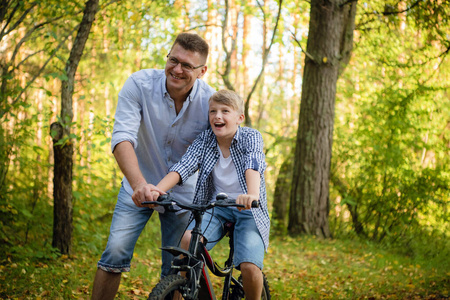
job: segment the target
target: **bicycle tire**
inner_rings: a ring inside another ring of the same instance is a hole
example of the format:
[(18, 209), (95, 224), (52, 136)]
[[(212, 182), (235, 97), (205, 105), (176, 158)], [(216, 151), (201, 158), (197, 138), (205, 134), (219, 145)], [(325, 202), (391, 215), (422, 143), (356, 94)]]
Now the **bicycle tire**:
[(168, 275), (161, 280), (153, 289), (149, 295), (148, 300), (172, 300), (175, 292), (178, 291), (181, 293), (183, 289), (182, 289), (186, 284), (187, 280), (185, 277), (178, 275)]
[[(245, 298), (244, 290), (240, 286), (234, 285), (231, 289), (229, 300), (240, 300)], [(261, 300), (270, 300), (271, 298), (268, 280), (267, 279), (264, 273), (263, 274), (263, 288), (261, 296)], [(242, 285), (242, 276), (240, 275), (238, 279), (238, 280)]]

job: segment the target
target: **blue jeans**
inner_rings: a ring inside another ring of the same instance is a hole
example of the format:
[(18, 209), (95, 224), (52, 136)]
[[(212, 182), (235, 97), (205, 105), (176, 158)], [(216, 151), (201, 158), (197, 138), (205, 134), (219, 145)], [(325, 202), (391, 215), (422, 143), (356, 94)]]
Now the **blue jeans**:
[[(235, 208), (228, 208), (216, 207), (207, 211), (204, 216), (201, 229), (204, 237), (207, 241), (206, 247), (209, 251), (214, 247), (224, 234), (223, 224), (227, 222), (235, 223), (234, 230), (234, 257), (233, 264), (239, 268), (239, 266), (242, 262), (247, 262), (252, 263), (259, 267), (262, 271), (263, 265), (263, 261), (265, 253), (264, 243), (257, 227), (251, 210), (246, 210), (240, 211)], [(192, 230), (194, 226), (194, 222), (188, 225), (188, 230)]]
[[(110, 233), (106, 247), (97, 266), (104, 271), (115, 273), (128, 272), (130, 269), (130, 264), (135, 246), (136, 242), (147, 222), (154, 212), (154, 209), (137, 207), (132, 200), (130, 194), (122, 187), (119, 192), (118, 199), (114, 212), (110, 229)], [(161, 227), (161, 246), (178, 246), (181, 238), (187, 226), (189, 219), (189, 213), (185, 212), (177, 215), (173, 212), (166, 212), (159, 215)], [(166, 276), (170, 269), (173, 255), (166, 251), (162, 251), (162, 259), (161, 276)]]

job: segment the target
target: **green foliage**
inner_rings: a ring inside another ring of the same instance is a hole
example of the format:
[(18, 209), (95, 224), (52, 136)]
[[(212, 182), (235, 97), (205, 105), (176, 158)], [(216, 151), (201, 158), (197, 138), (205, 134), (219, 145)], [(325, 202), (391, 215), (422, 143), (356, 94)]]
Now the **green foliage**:
[[(35, 93), (32, 89), (38, 85), (36, 79), (40, 76), (46, 77), (45, 72), (49, 72), (55, 76), (64, 76), (49, 68), (46, 71), (45, 66), (50, 62), (64, 41), (64, 35), (57, 35), (62, 31), (70, 32), (70, 22), (61, 20), (64, 14), (73, 14), (76, 20), (75, 6), (76, 2), (53, 0), (51, 1), (12, 1), (4, 2), (5, 13), (2, 17), (2, 30), (0, 37), (2, 44), (2, 52), (0, 58), (1, 75), (0, 96), (0, 211), (2, 233), (0, 237), (3, 245), (14, 245), (18, 247), (31, 247), (29, 253), (34, 252), (34, 247), (45, 248), (48, 240), (39, 241), (38, 245), (31, 246), (28, 242), (34, 238), (30, 233), (30, 228), (38, 225), (34, 218), (36, 214), (41, 214), (48, 200), (44, 192), (47, 179), (48, 159), (48, 149), (42, 145), (42, 117), (39, 113), (45, 113), (46, 107), (42, 110), (34, 100), (38, 98), (42, 99), (40, 92)], [(51, 221), (52, 215), (50, 214), (46, 223), (38, 224), (51, 233)], [(47, 91), (47, 95), (52, 95), (48, 89), (41, 89)]]
[[(385, 15), (380, 27), (360, 37), (354, 52), (354, 58), (340, 82), (340, 93), (337, 100), (336, 121), (333, 155), (332, 198), (336, 199), (331, 214), (336, 234), (340, 235), (352, 229), (372, 240), (379, 241), (392, 245), (402, 245), (406, 254), (415, 255), (420, 247), (419, 241), (431, 246), (428, 253), (432, 257), (447, 247), (450, 194), (450, 167), (447, 124), (450, 120), (450, 110), (447, 104), (449, 85), (448, 71), (450, 67), (440, 56), (445, 51), (446, 41), (440, 39), (440, 35), (433, 34), (433, 29), (422, 34), (415, 20), (407, 14), (405, 18)], [(366, 14), (361, 21), (368, 29)], [(436, 24), (437, 32), (444, 29)], [(430, 44), (430, 36), (435, 40)], [(418, 13), (416, 8), (411, 14)]]
[[(42, 216), (43, 210), (48, 200), (43, 193), (45, 189), (45, 174), (40, 173), (49, 166), (45, 161), (44, 149), (37, 145), (31, 145), (27, 143), (35, 137), (31, 128), (36, 121), (36, 114), (32, 114), (30, 118), (26, 118), (15, 124), (22, 129), (15, 131), (15, 136), (16, 142), (11, 149), (10, 156), (15, 157), (14, 163), (9, 166), (9, 172), (16, 175), (14, 181), (6, 180), (0, 199), (1, 203), (1, 209), (0, 214), (2, 222), (2, 234), (1, 239), (4, 245), (18, 245), (23, 246), (30, 240), (34, 240), (34, 238), (30, 233), (31, 228), (38, 225), (45, 229), (47, 225), (51, 225), (51, 215), (47, 215), (48, 218), (47, 223), (37, 223), (36, 215)], [(46, 228), (51, 232), (51, 226)], [(41, 241), (45, 244), (47, 241)]]
[[(448, 61), (448, 4), (429, 1), (405, 2), (405, 7), (395, 7), (396, 2), (373, 1), (360, 5), (353, 58), (339, 82), (334, 133), (330, 221), (336, 241), (321, 241), (311, 238), (294, 238), (273, 235), (265, 266), (275, 299), (316, 298), (357, 298), (448, 297), (449, 241), (450, 131), (449, 83), (450, 67)], [(32, 2), (37, 5), (24, 20), (20, 30), (10, 32), (1, 59), (3, 70), (0, 112), (0, 298), (47, 298), (52, 299), (87, 298), (91, 289), (95, 265), (103, 250), (122, 175), (111, 154), (110, 145), (114, 111), (119, 90), (130, 74), (142, 68), (162, 68), (174, 35), (182, 29), (193, 29), (202, 34), (209, 26), (218, 28), (221, 24), (205, 24), (207, 8), (204, 2), (182, 7), (173, 1), (136, 1), (102, 2), (77, 72), (71, 140), (75, 145), (73, 194), (74, 216), (73, 257), (60, 256), (51, 246), (53, 210), (52, 187), (52, 144), (48, 125), (58, 119), (60, 81), (67, 78), (63, 71), (73, 39), (75, 26), (79, 23), (84, 2), (52, 0), (48, 1), (14, 1), (23, 12)], [(300, 57), (292, 61), (297, 45), (292, 42), (292, 32), (304, 46), (308, 19), (308, 3), (304, 1), (283, 1), (283, 20), (261, 84), (255, 93), (251, 112), (264, 136), (268, 167), (266, 177), (270, 204), (280, 166), (291, 156), (295, 139), (300, 95)], [(119, 299), (144, 298), (149, 288), (157, 282), (159, 271), (159, 235), (157, 218), (153, 218), (138, 243), (131, 273), (124, 276), (119, 293)], [(26, 31), (48, 20), (24, 42), (15, 61), (7, 59)], [(258, 68), (262, 39), (257, 39), (257, 47), (250, 49), (255, 61), (250, 66), (238, 61), (237, 69)], [(261, 10), (244, 2), (240, 10), (257, 17), (257, 24), (261, 24)], [(356, 237), (356, 225), (361, 225), (363, 242), (343, 240)], [(208, 71), (209, 81), (218, 88), (223, 87), (217, 76)], [(366, 240), (380, 241), (387, 247), (382, 249)], [(407, 14), (384, 13), (407, 9)], [(222, 8), (221, 3), (213, 3), (214, 8)]]
[[(52, 195), (52, 140), (48, 125), (58, 119), (57, 114), (60, 90), (60, 81), (67, 78), (63, 71), (69, 52), (68, 40), (73, 38), (74, 29), (81, 15), (83, 3), (54, 0), (44, 2), (39, 1), (33, 2), (36, 6), (32, 9), (16, 31), (11, 31), (5, 52), (11, 51), (20, 44), (23, 32), (28, 30), (33, 33), (23, 44), (17, 60), (6, 61), (14, 72), (3, 74), (0, 116), (1, 120), (0, 135), (0, 217), (2, 257), (15, 254), (18, 247), (27, 249), (26, 254), (40, 259), (43, 255), (35, 249), (46, 249), (46, 257), (53, 258), (55, 253), (51, 248), (53, 210)], [(162, 67), (164, 53), (154, 53), (156, 60), (141, 59), (151, 47), (167, 48), (167, 40), (171, 39), (173, 28), (153, 28), (154, 14), (177, 16), (177, 11), (164, 1), (153, 1), (149, 7), (144, 1), (141, 6), (125, 2), (123, 6), (111, 5), (104, 6), (93, 29), (78, 71), (76, 88), (74, 92), (74, 117), (71, 135), (56, 144), (71, 142), (75, 144), (73, 201), (75, 231), (79, 230), (87, 234), (83, 241), (91, 239), (89, 232), (95, 231), (93, 220), (99, 217), (92, 213), (92, 206), (106, 209), (101, 211), (104, 220), (109, 220), (122, 175), (111, 156), (110, 145), (114, 111), (118, 90), (129, 75), (141, 67)], [(148, 31), (159, 34), (159, 43), (143, 38)], [(45, 237), (33, 234), (32, 228), (37, 226), (46, 233)], [(21, 1), (17, 3), (20, 12), (27, 9), (27, 4)], [(123, 27), (137, 29), (132, 33), (120, 31)], [(33, 25), (44, 24), (34, 33)], [(73, 17), (61, 19), (65, 14)], [(155, 60), (159, 61), (161, 65), (154, 65)], [(7, 57), (2, 57), (2, 65)], [(104, 240), (104, 236), (98, 238)]]

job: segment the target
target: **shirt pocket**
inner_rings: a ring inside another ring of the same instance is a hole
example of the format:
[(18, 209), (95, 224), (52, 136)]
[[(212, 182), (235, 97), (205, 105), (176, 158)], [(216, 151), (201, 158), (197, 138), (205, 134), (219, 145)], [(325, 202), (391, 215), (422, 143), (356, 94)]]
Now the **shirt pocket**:
[(180, 140), (181, 142), (185, 147), (187, 149), (197, 137), (198, 135), (208, 128), (208, 122), (207, 120), (205, 121), (194, 120), (187, 122), (181, 126), (180, 131)]

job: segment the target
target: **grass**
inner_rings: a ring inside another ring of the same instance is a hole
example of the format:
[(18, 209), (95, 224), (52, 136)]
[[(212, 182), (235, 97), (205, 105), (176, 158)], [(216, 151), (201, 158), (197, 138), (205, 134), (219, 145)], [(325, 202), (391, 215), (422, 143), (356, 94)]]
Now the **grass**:
[[(420, 259), (397, 254), (369, 243), (353, 240), (322, 240), (311, 237), (299, 237), (279, 236), (272, 234), (269, 251), (266, 255), (264, 271), (270, 284), (272, 299), (450, 299), (450, 257), (443, 255), (430, 259)], [(74, 253), (71, 257), (63, 256), (54, 259), (51, 254), (35, 256), (25, 253), (26, 248), (15, 247), (14, 251), (10, 250), (1, 254), (0, 277), (0, 299), (89, 299), (97, 263), (106, 242), (108, 228), (94, 223), (91, 228), (75, 228), (79, 235), (74, 237)], [(132, 271), (123, 275), (117, 299), (145, 299), (151, 289), (158, 281), (160, 264), (158, 219), (153, 217), (138, 242), (132, 264)], [(221, 243), (211, 252), (214, 257), (222, 258), (227, 243)], [(214, 279), (216, 291), (220, 290), (220, 280)]]
[(444, 268), (438, 269), (423, 262), (419, 262), (407, 257), (403, 257), (361, 242), (336, 240), (319, 240), (309, 237), (295, 239), (291, 238), (284, 238), (278, 241), (278, 246), (274, 247), (268, 257), (274, 262), (266, 268), (273, 291), (274, 299), (418, 299), (443, 299), (449, 296), (450, 272)]

